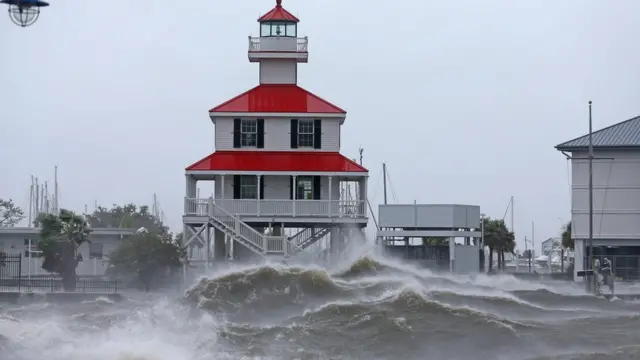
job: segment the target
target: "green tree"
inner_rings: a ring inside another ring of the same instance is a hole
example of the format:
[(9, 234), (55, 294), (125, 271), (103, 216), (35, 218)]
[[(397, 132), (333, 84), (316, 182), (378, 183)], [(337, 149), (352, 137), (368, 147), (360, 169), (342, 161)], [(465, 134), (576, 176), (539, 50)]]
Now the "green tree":
[(449, 244), (449, 240), (448, 238), (440, 237), (424, 237), (422, 238), (424, 246), (425, 245), (434, 246), (448, 246)]
[(12, 199), (7, 199), (7, 200), (0, 198), (0, 228), (8, 228), (13, 227), (25, 218), (23, 210), (19, 207), (15, 205)]
[(561, 235), (562, 243), (562, 247), (568, 249), (574, 249), (574, 241), (572, 237), (572, 223), (570, 220), (568, 223), (564, 225), (562, 231)]
[(161, 234), (144, 231), (124, 240), (123, 244), (109, 255), (110, 273), (121, 278), (133, 278), (145, 291), (149, 291), (153, 284), (170, 277), (176, 273), (182, 266), (181, 258), (184, 256), (184, 249), (173, 239), (168, 238)]
[(483, 218), (484, 226), (484, 245), (489, 248), (489, 272), (492, 272), (493, 262), (493, 253), (496, 252), (498, 256), (498, 269), (504, 269), (505, 260), (504, 256), (505, 252), (514, 253), (515, 247), (515, 237), (513, 232), (509, 231), (503, 219), (492, 219), (488, 217)]
[(84, 217), (66, 209), (61, 209), (59, 215), (47, 214), (41, 214), (38, 218), (38, 222), (41, 226), (40, 235), (40, 239), (38, 246), (44, 258), (42, 268), (51, 273), (56, 273), (60, 275), (62, 279), (64, 290), (70, 292), (75, 291), (77, 278), (76, 273), (77, 264), (83, 259), (77, 252), (78, 247), (86, 242), (90, 242), (91, 230), (88, 223)]
[(121, 206), (115, 204), (109, 209), (104, 207), (100, 207), (92, 213), (85, 216), (93, 228), (139, 228), (144, 227), (151, 233), (159, 234), (163, 236), (169, 235), (169, 231), (168, 227), (164, 226), (161, 221), (149, 212), (149, 207), (145, 205), (139, 206), (132, 204), (128, 204)]

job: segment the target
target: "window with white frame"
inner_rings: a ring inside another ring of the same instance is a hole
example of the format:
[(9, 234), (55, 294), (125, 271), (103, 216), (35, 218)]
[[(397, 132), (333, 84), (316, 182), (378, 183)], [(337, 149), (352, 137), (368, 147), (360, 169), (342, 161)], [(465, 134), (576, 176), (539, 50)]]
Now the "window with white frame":
[(257, 199), (258, 187), (258, 180), (257, 176), (245, 175), (240, 176), (240, 199)]
[(93, 242), (89, 243), (89, 258), (92, 259), (102, 259), (103, 257), (103, 243), (97, 242)]
[(240, 135), (241, 147), (257, 147), (257, 140), (258, 136), (257, 121), (256, 119), (241, 119), (241, 133)]
[(296, 199), (303, 200), (313, 200), (314, 190), (313, 188), (314, 184), (313, 177), (297, 177), (296, 195)]
[(305, 147), (314, 148), (314, 120), (298, 120), (298, 147)]
[(24, 256), (27, 257), (38, 257), (41, 253), (38, 246), (38, 240), (40, 239), (32, 239), (26, 238), (22, 241), (24, 241), (24, 249), (25, 247)]

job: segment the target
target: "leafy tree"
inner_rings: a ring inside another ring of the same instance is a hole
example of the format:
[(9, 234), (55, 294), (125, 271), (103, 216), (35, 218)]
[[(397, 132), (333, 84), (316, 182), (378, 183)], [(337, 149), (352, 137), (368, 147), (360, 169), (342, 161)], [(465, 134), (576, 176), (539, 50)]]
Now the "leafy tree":
[(84, 217), (66, 209), (60, 209), (60, 214), (56, 216), (52, 214), (41, 214), (38, 218), (38, 222), (41, 226), (40, 235), (41, 240), (37, 243), (44, 259), (42, 268), (51, 273), (58, 273), (62, 278), (64, 290), (70, 292), (75, 291), (77, 278), (76, 273), (77, 264), (83, 259), (77, 252), (78, 247), (85, 242), (90, 242), (91, 230), (88, 223)]
[(561, 236), (562, 242), (562, 247), (568, 249), (574, 249), (574, 241), (572, 237), (572, 223), (570, 220), (568, 223), (564, 225)]
[(7, 199), (7, 200), (0, 198), (0, 228), (8, 228), (13, 227), (25, 218), (24, 211), (19, 207), (15, 205), (12, 199)]
[(168, 227), (164, 226), (161, 221), (149, 212), (149, 207), (145, 205), (139, 207), (134, 204), (129, 204), (122, 206), (114, 205), (109, 209), (104, 207), (100, 207), (92, 213), (85, 216), (93, 228), (137, 228), (145, 227), (149, 232), (159, 234), (163, 236), (168, 235), (169, 231)]
[(523, 258), (528, 259), (532, 258), (533, 257), (533, 253), (531, 249), (527, 249), (522, 253)]
[(154, 283), (171, 276), (182, 267), (181, 257), (184, 255), (184, 249), (175, 241), (161, 234), (144, 231), (124, 240), (123, 244), (110, 254), (109, 259), (110, 267), (109, 272), (117, 276), (124, 277), (129, 277), (134, 276), (140, 286), (142, 286), (148, 292)]
[(434, 246), (448, 246), (449, 244), (449, 240), (448, 238), (438, 237), (424, 237), (422, 238), (424, 246), (425, 245)]
[(489, 248), (489, 272), (492, 272), (493, 262), (493, 253), (496, 252), (498, 256), (498, 269), (504, 269), (504, 265), (505, 261), (504, 256), (505, 252), (514, 253), (515, 247), (515, 237), (513, 232), (509, 231), (503, 219), (492, 219), (488, 217), (483, 218), (484, 226), (484, 245)]

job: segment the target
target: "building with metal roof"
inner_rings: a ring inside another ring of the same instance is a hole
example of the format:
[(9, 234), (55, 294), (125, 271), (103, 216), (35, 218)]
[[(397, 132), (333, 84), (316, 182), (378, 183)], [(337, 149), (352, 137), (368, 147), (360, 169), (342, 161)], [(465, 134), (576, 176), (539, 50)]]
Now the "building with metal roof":
[[(594, 148), (603, 149), (640, 149), (640, 115), (628, 120), (606, 127), (592, 133), (592, 140)], [(570, 152), (575, 151), (587, 151), (589, 143), (588, 134), (560, 144), (555, 147), (560, 151)]]
[[(593, 182), (593, 253), (596, 258), (608, 257), (612, 261), (616, 276), (628, 279), (640, 280), (640, 116), (592, 132), (592, 138), (594, 157), (592, 166)], [(589, 163), (588, 158), (589, 134), (555, 145), (556, 150), (563, 152), (571, 163), (571, 205), (572, 235), (575, 246), (575, 255), (574, 278), (577, 279), (577, 272), (586, 269), (590, 250), (586, 243), (589, 236)]]

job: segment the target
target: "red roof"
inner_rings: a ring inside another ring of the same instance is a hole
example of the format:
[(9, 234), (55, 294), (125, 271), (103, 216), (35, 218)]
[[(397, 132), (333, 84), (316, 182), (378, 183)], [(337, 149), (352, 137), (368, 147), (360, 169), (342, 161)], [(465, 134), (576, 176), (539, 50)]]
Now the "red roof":
[(283, 152), (261, 151), (217, 151), (205, 158), (186, 168), (187, 171), (266, 171), (317, 172), (368, 172), (368, 170), (360, 165), (337, 152)]
[(341, 113), (346, 114), (346, 111), (294, 84), (263, 84), (253, 88), (209, 110), (211, 112), (246, 112), (267, 113), (271, 112), (276, 113)]
[(276, 0), (276, 6), (271, 10), (267, 13), (262, 16), (258, 19), (258, 22), (271, 21), (287, 21), (300, 22), (297, 18), (286, 10), (281, 6), (281, 0)]

